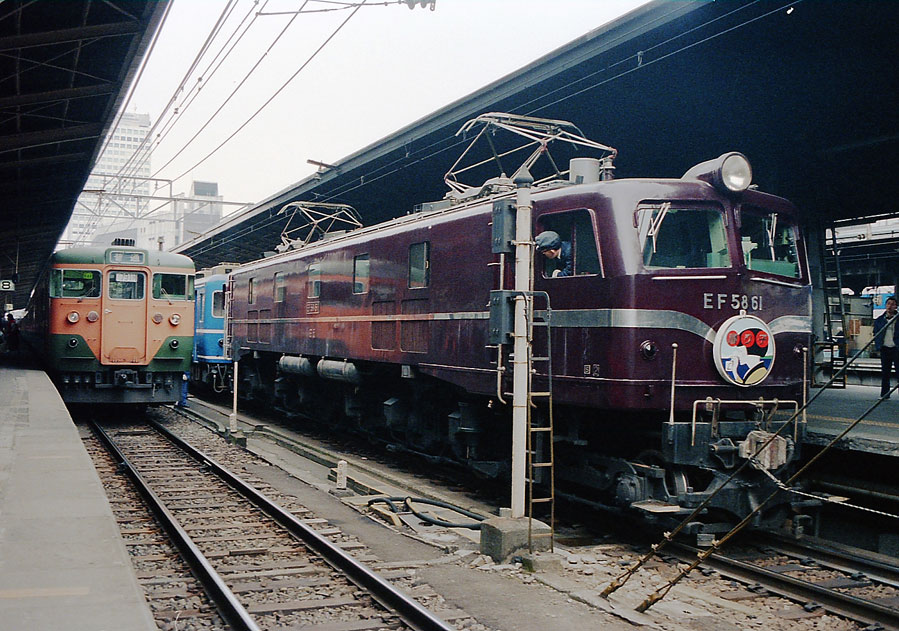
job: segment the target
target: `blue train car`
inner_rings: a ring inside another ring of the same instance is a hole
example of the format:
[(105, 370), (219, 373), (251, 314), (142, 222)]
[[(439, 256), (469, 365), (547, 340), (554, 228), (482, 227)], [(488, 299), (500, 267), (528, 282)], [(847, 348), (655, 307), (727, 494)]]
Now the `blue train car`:
[(198, 273), (195, 285), (196, 300), (195, 305), (195, 331), (191, 375), (192, 384), (219, 392), (229, 391), (231, 387), (231, 361), (224, 353), (225, 321), (226, 312), (225, 297), (229, 274), (236, 266), (222, 264)]

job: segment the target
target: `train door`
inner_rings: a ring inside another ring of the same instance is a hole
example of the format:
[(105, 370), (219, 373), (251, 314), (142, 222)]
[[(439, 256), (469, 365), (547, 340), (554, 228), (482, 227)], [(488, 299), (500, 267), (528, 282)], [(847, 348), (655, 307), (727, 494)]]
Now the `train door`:
[(102, 295), (103, 325), (101, 347), (101, 364), (137, 364), (146, 362), (147, 336), (147, 301), (146, 297), (147, 285), (147, 272), (133, 269), (111, 269), (107, 271), (107, 289)]

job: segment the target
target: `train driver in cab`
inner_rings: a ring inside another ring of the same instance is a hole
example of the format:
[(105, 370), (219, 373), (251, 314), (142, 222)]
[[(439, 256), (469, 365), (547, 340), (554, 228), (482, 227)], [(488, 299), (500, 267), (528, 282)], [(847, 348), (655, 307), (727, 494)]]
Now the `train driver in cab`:
[(537, 252), (543, 255), (549, 261), (554, 261), (554, 267), (546, 266), (544, 275), (555, 277), (571, 276), (573, 272), (572, 247), (570, 241), (562, 241), (558, 233), (551, 231), (544, 231), (536, 236), (535, 241)]

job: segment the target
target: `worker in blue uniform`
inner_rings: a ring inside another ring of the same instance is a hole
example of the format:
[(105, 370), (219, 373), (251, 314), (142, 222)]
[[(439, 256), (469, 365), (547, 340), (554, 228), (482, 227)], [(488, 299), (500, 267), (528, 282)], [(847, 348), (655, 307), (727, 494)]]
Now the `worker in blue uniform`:
[(544, 256), (548, 259), (557, 260), (557, 266), (552, 275), (553, 277), (564, 276), (572, 276), (573, 270), (572, 247), (570, 241), (563, 241), (557, 232), (551, 231), (544, 231), (537, 235), (535, 239), (536, 251)]
[(890, 296), (885, 303), (885, 312), (874, 321), (874, 340), (876, 350), (880, 351), (881, 365), (881, 397), (889, 398), (890, 387), (890, 374), (894, 366), (899, 379), (899, 326), (897, 326), (897, 301), (895, 296)]

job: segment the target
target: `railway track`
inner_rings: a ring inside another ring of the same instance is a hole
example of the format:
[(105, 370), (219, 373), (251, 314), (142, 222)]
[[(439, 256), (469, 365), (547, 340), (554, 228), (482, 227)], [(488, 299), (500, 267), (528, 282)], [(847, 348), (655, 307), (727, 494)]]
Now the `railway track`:
[[(797, 619), (818, 616), (826, 612), (857, 622), (869, 630), (899, 630), (899, 571), (894, 560), (821, 541), (792, 540), (778, 535), (759, 534), (752, 544), (739, 546), (721, 553), (711, 555), (700, 567), (706, 571), (712, 570), (745, 586), (741, 589), (722, 593), (723, 598), (734, 601), (752, 601), (753, 606), (760, 606), (759, 599), (774, 597), (790, 600), (798, 606), (779, 610), (781, 617)], [(699, 549), (676, 542), (668, 550), (682, 561), (693, 560)]]
[[(300, 628), (312, 624), (317, 631), (345, 631), (386, 629), (447, 630), (454, 628), (389, 582), (390, 575), (378, 575), (350, 554), (363, 547), (302, 508), (298, 517), (265, 497), (261, 492), (157, 424), (104, 428), (92, 425), (96, 438), (86, 441), (101, 474), (151, 608), (161, 628), (167, 628), (177, 619), (180, 629), (257, 629)], [(126, 472), (131, 484), (125, 485), (119, 472)], [(152, 506), (153, 516), (148, 515), (142, 503)], [(100, 454), (100, 442), (109, 456)]]

